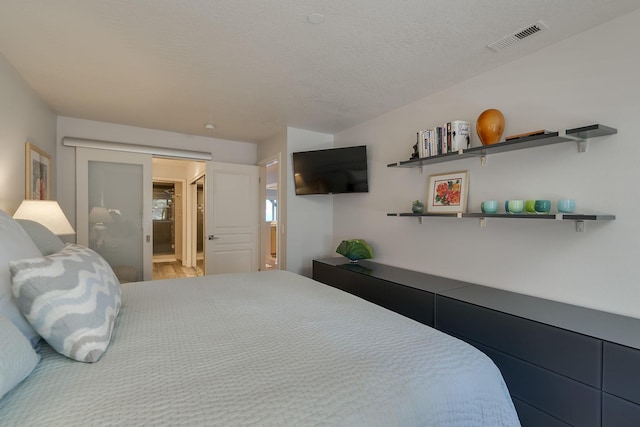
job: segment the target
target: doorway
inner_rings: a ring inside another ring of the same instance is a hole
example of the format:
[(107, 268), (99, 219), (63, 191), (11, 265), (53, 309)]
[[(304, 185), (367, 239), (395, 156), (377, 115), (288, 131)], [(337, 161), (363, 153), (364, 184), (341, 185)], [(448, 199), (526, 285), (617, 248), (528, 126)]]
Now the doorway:
[(211, 162), (186, 161), (154, 158), (153, 162), (154, 166), (153, 173), (155, 181), (172, 181), (178, 176), (184, 178), (184, 237), (183, 255), (182, 263), (174, 263), (166, 266), (170, 276), (159, 274), (157, 278), (186, 277), (178, 274), (184, 274), (184, 269), (189, 269), (188, 277), (199, 275), (216, 274), (258, 270), (260, 254), (258, 179), (259, 175), (257, 166)]
[(281, 269), (281, 253), (280, 249), (281, 245), (280, 236), (281, 221), (279, 213), (280, 209), (280, 167), (279, 154), (260, 163), (264, 168), (262, 172), (261, 200), (265, 210), (261, 214), (261, 269), (268, 270)]
[[(179, 150), (150, 146), (147, 150), (131, 144), (64, 137), (61, 144), (75, 148), (76, 160), (76, 241), (84, 246), (93, 247), (102, 252), (121, 282), (148, 280), (154, 280), (152, 206), (154, 178), (159, 177), (184, 182), (182, 188), (186, 190), (189, 179), (202, 173), (211, 159), (211, 153)], [(179, 245), (189, 236), (185, 233), (179, 238), (179, 230), (186, 228), (176, 226), (174, 246), (179, 255), (176, 257), (178, 262), (182, 251), (182, 263), (186, 261), (184, 254), (187, 249), (187, 244)], [(172, 167), (158, 169), (156, 162), (166, 162)], [(182, 205), (187, 206), (184, 198)]]
[[(77, 238), (79, 243), (90, 247), (90, 242), (102, 252), (122, 282), (194, 276), (198, 274), (215, 274), (258, 270), (260, 254), (258, 179), (258, 166), (157, 158), (145, 153), (76, 147), (77, 189)], [(156, 266), (153, 260), (153, 221), (152, 206), (154, 181), (173, 182), (173, 195), (171, 199), (171, 186), (161, 189), (163, 201), (157, 205), (158, 220), (177, 219), (178, 192), (177, 183), (182, 182), (185, 196), (181, 203), (184, 208), (183, 227), (174, 222), (173, 237), (167, 245), (173, 245), (176, 261), (157, 278), (155, 272)], [(198, 183), (202, 177), (200, 209), (197, 209)], [(198, 211), (202, 219), (199, 232), (197, 225)], [(200, 258), (197, 249), (198, 240), (202, 241)], [(178, 237), (180, 229), (184, 231), (182, 239)], [(185, 267), (190, 273), (184, 276)]]
[(205, 162), (177, 159), (153, 158), (153, 190), (152, 205), (153, 227), (153, 280), (173, 278), (192, 277), (203, 274), (202, 268), (198, 271), (195, 253), (191, 246), (198, 238), (194, 226), (196, 219), (192, 214), (197, 203), (196, 193), (191, 191), (191, 183), (200, 176), (205, 168)]
[(175, 184), (171, 182), (163, 182), (153, 181), (153, 187), (152, 210), (153, 234), (153, 255), (154, 263), (161, 260), (168, 261), (177, 261), (176, 250), (176, 222)]
[(205, 177), (201, 176), (194, 184), (196, 188), (196, 199), (195, 197), (196, 207), (195, 211), (196, 215), (196, 228), (195, 232), (196, 238), (196, 249), (195, 251), (196, 257), (195, 267), (196, 275), (201, 276), (205, 275), (205, 255), (204, 251), (205, 229), (204, 225), (205, 217), (205, 208), (206, 204), (204, 187), (205, 185)]

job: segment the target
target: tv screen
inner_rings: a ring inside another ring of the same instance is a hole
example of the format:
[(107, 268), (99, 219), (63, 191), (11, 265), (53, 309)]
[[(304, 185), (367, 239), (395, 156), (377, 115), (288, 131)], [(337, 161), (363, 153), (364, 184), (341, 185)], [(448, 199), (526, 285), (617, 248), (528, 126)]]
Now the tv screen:
[(355, 193), (368, 192), (367, 158), (366, 145), (358, 146), (300, 152), (293, 152), (293, 169), (296, 195), (322, 194)]

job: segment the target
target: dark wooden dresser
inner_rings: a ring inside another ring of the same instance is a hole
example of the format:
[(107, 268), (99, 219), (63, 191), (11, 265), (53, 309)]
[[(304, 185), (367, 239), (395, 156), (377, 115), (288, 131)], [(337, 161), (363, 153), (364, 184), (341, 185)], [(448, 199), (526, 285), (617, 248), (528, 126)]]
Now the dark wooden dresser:
[(523, 426), (602, 426), (609, 427), (640, 426), (640, 319), (627, 317), (404, 269), (367, 261), (351, 264), (344, 257), (313, 260), (313, 279), (338, 288), (464, 340), (487, 354), (500, 369), (509, 389)]

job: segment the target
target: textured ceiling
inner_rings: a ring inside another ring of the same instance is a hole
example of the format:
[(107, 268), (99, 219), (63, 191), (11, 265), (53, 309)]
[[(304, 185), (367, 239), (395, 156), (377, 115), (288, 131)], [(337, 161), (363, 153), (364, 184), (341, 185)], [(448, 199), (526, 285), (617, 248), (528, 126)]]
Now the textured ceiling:
[[(59, 115), (256, 143), (288, 126), (329, 133), (335, 133), (556, 42), (640, 7), (639, 0), (242, 0), (0, 0), (0, 52)], [(487, 48), (488, 44), (540, 19), (550, 28), (498, 54)], [(306, 18), (313, 13), (324, 14), (324, 23), (311, 25)], [(216, 124), (216, 134), (210, 134), (203, 128), (206, 121)]]

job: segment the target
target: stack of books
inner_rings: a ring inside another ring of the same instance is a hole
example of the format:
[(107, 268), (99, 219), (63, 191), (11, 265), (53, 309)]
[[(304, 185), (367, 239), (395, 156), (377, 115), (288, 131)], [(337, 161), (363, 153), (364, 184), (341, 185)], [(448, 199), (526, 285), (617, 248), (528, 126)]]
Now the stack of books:
[(469, 121), (455, 120), (442, 125), (444, 126), (435, 126), (433, 130), (423, 130), (417, 132), (417, 144), (419, 157), (422, 158), (445, 154), (452, 152), (458, 152), (465, 149), (470, 148), (470, 125)]

